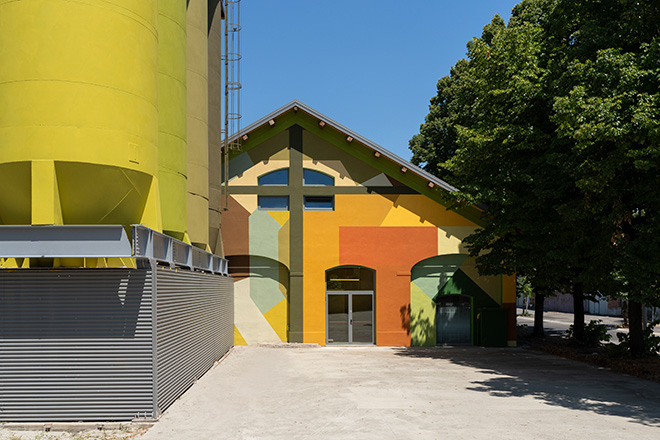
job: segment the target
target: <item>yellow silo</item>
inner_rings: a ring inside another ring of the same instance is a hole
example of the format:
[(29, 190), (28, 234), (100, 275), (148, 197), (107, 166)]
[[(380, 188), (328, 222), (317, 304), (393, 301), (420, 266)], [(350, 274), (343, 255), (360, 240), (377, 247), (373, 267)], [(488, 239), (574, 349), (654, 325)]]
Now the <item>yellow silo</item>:
[(191, 242), (197, 246), (208, 250), (209, 219), (208, 142), (208, 37), (208, 0), (190, 0), (188, 3), (187, 18), (187, 95), (188, 129), (187, 133), (188, 147), (188, 232)]
[(157, 78), (158, 41), (156, 28), (157, 0), (25, 0), (0, 2), (0, 186), (0, 224), (124, 224), (141, 223), (161, 231), (158, 189), (158, 133)]
[(208, 181), (209, 189), (209, 245), (212, 252), (218, 255), (223, 255), (222, 238), (220, 233), (222, 188), (221, 175), (222, 159), (221, 150), (222, 128), (222, 117), (221, 108), (223, 92), (221, 77), (222, 61), (222, 44), (221, 35), (223, 31), (222, 15), (223, 11), (217, 0), (214, 8), (209, 9), (209, 15), (208, 46), (208, 85), (209, 113), (208, 117), (209, 131), (208, 141), (209, 145)]
[(188, 217), (187, 216), (187, 118), (186, 71), (186, 2), (182, 0), (159, 0), (158, 9), (159, 58), (158, 62), (159, 154), (159, 180), (163, 227), (164, 232), (178, 239), (189, 241), (186, 234)]

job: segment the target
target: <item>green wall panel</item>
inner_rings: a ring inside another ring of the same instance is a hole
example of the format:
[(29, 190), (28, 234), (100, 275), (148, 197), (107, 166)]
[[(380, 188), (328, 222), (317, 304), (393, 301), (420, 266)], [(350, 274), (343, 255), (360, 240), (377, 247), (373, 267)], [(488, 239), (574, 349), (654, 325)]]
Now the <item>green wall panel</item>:
[(278, 238), (281, 225), (266, 211), (256, 210), (249, 216), (249, 251), (251, 255), (267, 257), (277, 261), (279, 260), (279, 255)]
[(280, 264), (276, 261), (266, 258), (250, 256), (250, 297), (263, 315), (286, 298), (282, 291), (287, 288), (288, 280), (280, 280)]
[(467, 255), (455, 254), (457, 255), (444, 255), (430, 258), (414, 266), (411, 273), (411, 281), (425, 294), (430, 298), (434, 298), (441, 290), (468, 257)]

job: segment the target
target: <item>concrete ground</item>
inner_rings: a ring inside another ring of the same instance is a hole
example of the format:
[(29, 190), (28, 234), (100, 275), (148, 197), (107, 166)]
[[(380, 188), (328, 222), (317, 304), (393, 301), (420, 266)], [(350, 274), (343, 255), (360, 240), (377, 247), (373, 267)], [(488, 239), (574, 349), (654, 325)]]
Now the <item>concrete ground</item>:
[(660, 385), (538, 352), (521, 349), (490, 349), (473, 347), (403, 348), (357, 347), (315, 347), (295, 345), (237, 347), (166, 411), (160, 420), (139, 440), (191, 439), (448, 439), (580, 439), (587, 438), (648, 439), (660, 437)]

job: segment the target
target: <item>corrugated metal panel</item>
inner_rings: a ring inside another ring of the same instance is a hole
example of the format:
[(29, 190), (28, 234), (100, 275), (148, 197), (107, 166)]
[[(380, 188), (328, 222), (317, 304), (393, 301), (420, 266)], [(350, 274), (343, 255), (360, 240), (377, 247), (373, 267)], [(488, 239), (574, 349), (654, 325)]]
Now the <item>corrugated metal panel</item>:
[(156, 333), (157, 359), (157, 393), (158, 408), (161, 413), (168, 407), (233, 346), (234, 307), (233, 302), (233, 278), (205, 273), (165, 268), (157, 268), (157, 297), (156, 301), (157, 317)]
[(153, 411), (153, 330), (152, 271), (131, 269), (22, 269), (0, 271), (0, 421), (68, 421), (129, 420), (137, 416), (151, 416)]

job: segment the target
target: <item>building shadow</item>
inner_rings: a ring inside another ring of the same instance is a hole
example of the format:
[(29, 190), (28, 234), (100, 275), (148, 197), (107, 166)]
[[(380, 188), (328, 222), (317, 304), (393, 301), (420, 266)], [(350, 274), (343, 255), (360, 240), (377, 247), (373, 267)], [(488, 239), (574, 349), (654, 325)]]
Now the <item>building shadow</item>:
[(482, 380), (473, 381), (468, 390), (499, 398), (520, 397), (531, 397), (547, 405), (611, 416), (623, 417), (644, 425), (660, 427), (660, 406), (658, 402), (660, 394), (660, 384), (620, 374), (590, 365), (531, 350), (519, 348), (443, 347), (402, 347), (395, 350), (397, 356), (438, 360), (438, 375), (442, 372), (441, 367), (442, 361), (474, 369), (486, 377)]

